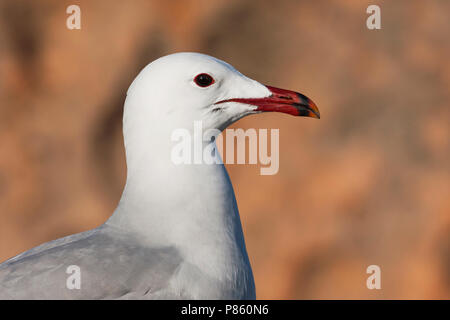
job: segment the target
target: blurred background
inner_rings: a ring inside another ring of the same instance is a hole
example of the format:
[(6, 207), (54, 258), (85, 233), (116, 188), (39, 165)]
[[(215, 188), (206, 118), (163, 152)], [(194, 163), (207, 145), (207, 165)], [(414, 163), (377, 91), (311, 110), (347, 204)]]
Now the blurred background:
[[(118, 203), (125, 180), (125, 162), (121, 129), (122, 107), (128, 86), (143, 66), (160, 56), (179, 51), (198, 51), (223, 59), (248, 76), (266, 84), (299, 91), (313, 99), (320, 109), (322, 119), (296, 118), (281, 114), (266, 114), (246, 118), (234, 124), (234, 128), (280, 128), (280, 170), (275, 176), (260, 176), (258, 165), (232, 165), (228, 167), (235, 190), (255, 278), (258, 299), (350, 299), (354, 298), (417, 299), (450, 298), (450, 1), (245, 1), (241, 0), (191, 1), (48, 1), (0, 0), (0, 261), (49, 240), (96, 227), (109, 217)], [(71, 3), (81, 6), (81, 30), (66, 29), (66, 9)], [(366, 9), (371, 3), (381, 6), (381, 30), (368, 30)], [(381, 290), (368, 290), (366, 268), (373, 263), (381, 267)]]

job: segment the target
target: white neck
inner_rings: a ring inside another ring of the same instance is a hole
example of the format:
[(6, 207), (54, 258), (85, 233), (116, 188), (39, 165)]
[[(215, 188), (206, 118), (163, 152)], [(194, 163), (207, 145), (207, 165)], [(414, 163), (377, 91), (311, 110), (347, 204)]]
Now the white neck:
[[(158, 141), (150, 143), (153, 147), (146, 149), (138, 148), (142, 153), (129, 164), (127, 182), (118, 207), (107, 223), (137, 235), (150, 246), (161, 246), (172, 245), (179, 249), (187, 261), (212, 277), (221, 277), (225, 274), (232, 274), (236, 268), (246, 268), (250, 270), (239, 214), (231, 182), (224, 166), (220, 164), (187, 164), (175, 165), (169, 159), (171, 145), (159, 130)], [(132, 151), (127, 149), (127, 157), (131, 156)]]
[[(211, 284), (212, 288), (222, 287), (217, 296), (230, 298), (255, 296), (253, 278), (247, 254), (238, 210), (231, 182), (223, 164), (175, 164), (171, 158), (174, 142), (171, 138), (174, 129), (184, 128), (192, 132), (195, 116), (190, 117), (188, 113), (178, 114), (162, 103), (160, 108), (148, 106), (138, 94), (127, 95), (124, 112), (123, 129), (127, 163), (127, 181), (118, 207), (106, 224), (119, 228), (141, 239), (142, 244), (150, 247), (163, 246), (174, 246), (184, 258), (183, 272), (191, 272), (187, 269), (201, 270), (201, 274), (208, 275), (212, 282), (222, 283), (219, 285)], [(221, 294), (237, 290), (243, 291), (229, 295)], [(199, 292), (204, 292), (204, 286)]]

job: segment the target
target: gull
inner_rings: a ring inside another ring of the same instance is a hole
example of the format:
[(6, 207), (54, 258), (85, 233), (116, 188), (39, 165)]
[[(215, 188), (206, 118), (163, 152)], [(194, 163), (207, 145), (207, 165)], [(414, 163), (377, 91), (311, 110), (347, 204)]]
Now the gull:
[(172, 161), (173, 138), (172, 133), (181, 127), (191, 132), (195, 121), (201, 121), (204, 129), (223, 130), (242, 117), (263, 112), (281, 112), (297, 116), (320, 118), (318, 109), (310, 99), (300, 93), (264, 85), (243, 75), (228, 63), (204, 54), (183, 52), (168, 55), (153, 61), (142, 70), (129, 87), (124, 105), (123, 130), (127, 167), (127, 179), (119, 204), (110, 218), (97, 228), (51, 241), (20, 254), (0, 264), (0, 299), (256, 299), (254, 279), (246, 248), (238, 209), (232, 185), (223, 163), (177, 164)]

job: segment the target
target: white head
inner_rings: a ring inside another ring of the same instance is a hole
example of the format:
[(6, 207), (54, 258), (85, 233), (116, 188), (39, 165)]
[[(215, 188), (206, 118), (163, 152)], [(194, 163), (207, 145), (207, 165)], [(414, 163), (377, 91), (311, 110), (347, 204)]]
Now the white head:
[[(249, 114), (271, 111), (282, 112), (293, 115), (319, 118), (319, 111), (312, 101), (301, 94), (292, 91), (266, 86), (243, 75), (227, 63), (207, 55), (196, 53), (175, 53), (158, 59), (146, 66), (135, 79), (128, 90), (124, 114), (124, 131), (125, 143), (128, 158), (131, 148), (142, 150), (152, 147), (151, 143), (152, 137), (156, 137), (160, 140), (176, 128), (192, 129), (194, 121), (202, 121), (203, 130), (214, 129), (223, 130), (232, 123)], [(147, 146), (141, 145), (146, 142)]]
[[(229, 178), (223, 165), (175, 165), (171, 159), (172, 142), (171, 135), (175, 129), (193, 130), (194, 122), (201, 121), (203, 130), (217, 129), (224, 130), (228, 125), (249, 114), (274, 111), (300, 116), (319, 117), (318, 110), (312, 101), (299, 93), (267, 86), (244, 76), (227, 63), (206, 55), (195, 53), (177, 53), (155, 60), (143, 69), (129, 88), (125, 104), (123, 127), (128, 168), (127, 183), (118, 209), (111, 223), (131, 226), (156, 241), (171, 241), (186, 247), (192, 246), (194, 258), (207, 252), (214, 255), (217, 250), (216, 244), (232, 247), (235, 239), (246, 255), (235, 198)], [(220, 270), (228, 262), (220, 260), (211, 270)], [(197, 251), (206, 246), (212, 251)], [(204, 239), (211, 239), (210, 245)], [(197, 240), (197, 246), (191, 244)], [(203, 237), (195, 237), (201, 233)]]

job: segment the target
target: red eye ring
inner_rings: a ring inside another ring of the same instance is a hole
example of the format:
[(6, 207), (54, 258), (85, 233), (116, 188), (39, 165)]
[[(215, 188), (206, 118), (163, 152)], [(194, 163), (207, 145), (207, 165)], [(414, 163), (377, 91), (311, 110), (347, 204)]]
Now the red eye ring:
[(200, 73), (202, 74), (198, 74), (194, 79), (194, 81), (198, 86), (203, 87), (207, 87), (211, 85), (215, 82), (213, 78), (208, 74), (204, 73)]

